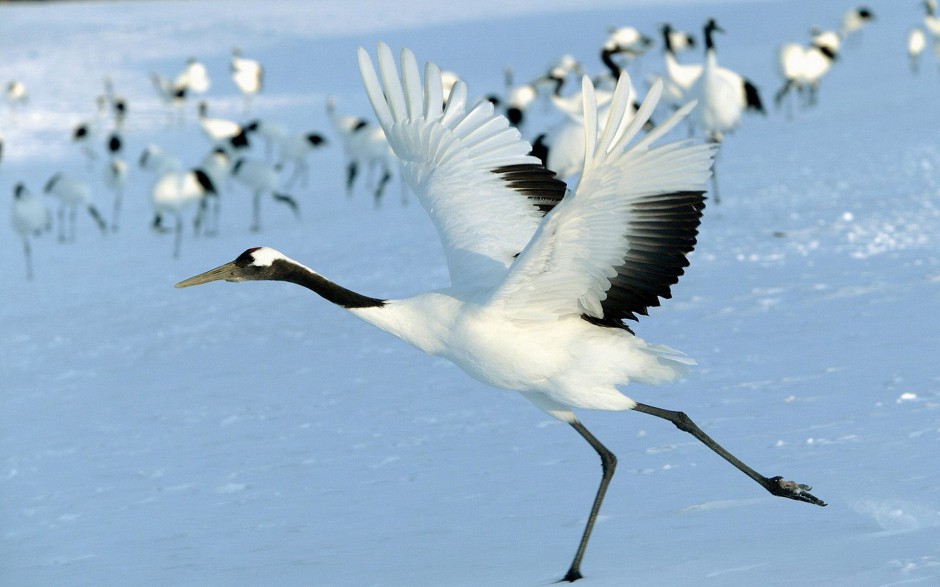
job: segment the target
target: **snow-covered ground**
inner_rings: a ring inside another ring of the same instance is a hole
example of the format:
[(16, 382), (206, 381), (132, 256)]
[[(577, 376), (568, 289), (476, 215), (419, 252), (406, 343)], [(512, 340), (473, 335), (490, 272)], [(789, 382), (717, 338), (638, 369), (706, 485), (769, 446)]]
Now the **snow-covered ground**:
[[(119, 232), (102, 237), (88, 218), (80, 215), (77, 243), (60, 245), (50, 233), (34, 242), (35, 280), (26, 281), (20, 242), (10, 226), (6, 203), (0, 215), (0, 585), (545, 585), (561, 577), (572, 557), (600, 474), (596, 454), (571, 430), (512, 394), (485, 388), (457, 370), (357, 321), (301, 288), (279, 284), (217, 285), (179, 291), (172, 284), (262, 244), (277, 248), (355, 290), (382, 297), (406, 296), (447, 283), (440, 247), (420, 205), (401, 206), (397, 179), (378, 210), (365, 190), (344, 196), (341, 152), (324, 114), (327, 95), (335, 96), (340, 113), (369, 114), (354, 51), (382, 40), (463, 75), (476, 95), (499, 89), (505, 64), (524, 80), (567, 51), (598, 72), (597, 53), (610, 25), (631, 24), (651, 34), (663, 20), (694, 32), (713, 15), (728, 33), (717, 38), (720, 61), (757, 81), (768, 103), (779, 83), (773, 69), (774, 47), (787, 40), (804, 41), (810, 24), (834, 27), (850, 2), (587, 1), (468, 2), (284, 1), (186, 1), (0, 5), (0, 83), (22, 79), (32, 98), (22, 110), (0, 110), (0, 195), (22, 180), (37, 194), (51, 174), (64, 170), (93, 182), (98, 207), (111, 211), (99, 164), (91, 169), (67, 136), (74, 123), (92, 116), (105, 74), (128, 101), (127, 154), (131, 160), (151, 141), (173, 149), (191, 166), (209, 149), (189, 104), (185, 125), (169, 127), (146, 74), (174, 75), (191, 55), (205, 62), (213, 82), (207, 97), (214, 115), (247, 119), (226, 67), (234, 45), (267, 66), (267, 86), (250, 113), (326, 134), (333, 144), (311, 157), (311, 185), (295, 191), (303, 217), (266, 202), (264, 232), (249, 233), (249, 195), (235, 183), (225, 188), (220, 236), (194, 239), (187, 230), (180, 260), (171, 258), (171, 238), (150, 231), (149, 176), (133, 168)], [(812, 484), (827, 509), (774, 498), (673, 426), (636, 413), (582, 412), (583, 422), (621, 458), (585, 560), (583, 585), (940, 585), (940, 75), (930, 55), (918, 77), (908, 71), (903, 39), (922, 12), (916, 0), (873, 0), (877, 21), (847, 45), (812, 110), (747, 118), (719, 155), (722, 204), (709, 203), (691, 266), (670, 300), (634, 328), (645, 339), (679, 348), (700, 362), (686, 381), (669, 386), (627, 388), (638, 401), (686, 411), (712, 436), (761, 472)], [(638, 83), (662, 67), (657, 48), (633, 67)]]

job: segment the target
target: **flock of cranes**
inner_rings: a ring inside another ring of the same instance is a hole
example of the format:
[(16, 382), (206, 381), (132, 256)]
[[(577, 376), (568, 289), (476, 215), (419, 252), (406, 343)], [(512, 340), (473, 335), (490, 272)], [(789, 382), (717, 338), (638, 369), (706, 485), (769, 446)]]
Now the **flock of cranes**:
[[(506, 91), (473, 102), (466, 83), (429, 62), (422, 71), (414, 54), (402, 49), (399, 68), (389, 46), (379, 43), (376, 59), (360, 48), (359, 69), (377, 121), (338, 114), (331, 99), (326, 112), (343, 150), (347, 191), (364, 170), (377, 200), (395, 172), (426, 209), (442, 242), (450, 275), (450, 286), (404, 299), (380, 299), (349, 290), (272, 248), (250, 248), (230, 262), (176, 284), (181, 288), (217, 281), (284, 281), (298, 285), (429, 354), (446, 358), (484, 384), (518, 392), (543, 411), (572, 427), (599, 455), (603, 473), (577, 548), (563, 581), (578, 581), (587, 546), (618, 459), (577, 418), (573, 409), (632, 410), (668, 421), (702, 443), (773, 495), (825, 507), (807, 485), (757, 473), (710, 437), (684, 413), (637, 402), (618, 389), (632, 382), (659, 384), (677, 380), (692, 361), (678, 351), (639, 339), (628, 324), (668, 297), (689, 264), (703, 214), (709, 180), (714, 203), (719, 202), (715, 165), (720, 145), (748, 111), (766, 113), (759, 88), (752, 81), (719, 62), (716, 34), (725, 32), (713, 18), (702, 26), (703, 62), (682, 64), (676, 54), (696, 47), (695, 37), (665, 24), (660, 28), (666, 72), (650, 84), (642, 101), (626, 70), (656, 43), (631, 26), (612, 30), (599, 51), (604, 71), (592, 77), (572, 57), (561, 58), (531, 82), (516, 86), (508, 74)], [(327, 142), (319, 133), (296, 133), (272, 121), (239, 122), (210, 116), (208, 101), (199, 101), (197, 121), (209, 148), (200, 165), (186, 169), (174, 154), (152, 144), (142, 152), (136, 165), (152, 173), (153, 229), (174, 231), (174, 255), (179, 257), (186, 214), (193, 210), (195, 230), (217, 233), (220, 193), (230, 177), (253, 194), (250, 231), (261, 230), (261, 204), (265, 196), (299, 214), (299, 204), (284, 186), (309, 178), (306, 155)], [(42, 192), (59, 200), (59, 240), (75, 240), (77, 213), (84, 208), (102, 232), (118, 230), (122, 194), (128, 172), (122, 136), (129, 106), (108, 80), (95, 119), (77, 126), (72, 136), (92, 166), (99, 162), (94, 142), (108, 119), (106, 175), (115, 194), (110, 226), (95, 204), (87, 181), (58, 172), (45, 183)], [(847, 12), (838, 31), (813, 29), (809, 44), (784, 44), (778, 53), (782, 85), (775, 95), (777, 106), (794, 90), (808, 107), (816, 102), (819, 83), (838, 55), (841, 44), (875, 16), (863, 6)], [(193, 58), (175, 79), (150, 76), (172, 124), (181, 120), (187, 99), (207, 93), (210, 84), (206, 68)], [(13, 227), (23, 238), (28, 278), (33, 274), (29, 236), (50, 227), (52, 215), (41, 197), (19, 181), (13, 188)], [(245, 115), (262, 86), (263, 68), (235, 50), (231, 62), (233, 81), (243, 94)], [(527, 112), (545, 94), (558, 109), (560, 123), (536, 133)], [(695, 137), (664, 142), (665, 136), (685, 122)], [(266, 157), (245, 155), (256, 138), (266, 144)], [(927, 31), (936, 18), (936, 0), (925, 0)], [(25, 87), (11, 85), (8, 100), (25, 100)], [(279, 176), (284, 165), (294, 166), (286, 184)], [(566, 89), (570, 77), (581, 81), (573, 92)]]
[[(104, 92), (96, 99), (94, 116), (73, 126), (71, 139), (90, 167), (101, 166), (102, 184), (111, 195), (110, 217), (106, 222), (91, 184), (73, 174), (61, 174), (60, 182), (46, 181), (44, 194), (58, 198), (59, 240), (74, 240), (77, 211), (85, 210), (102, 231), (117, 231), (129, 178), (136, 170), (152, 173), (150, 192), (154, 213), (150, 224), (155, 231), (174, 233), (173, 256), (181, 255), (184, 226), (191, 221), (195, 233), (216, 233), (222, 193), (233, 180), (252, 194), (251, 230), (261, 230), (261, 203), (268, 199), (299, 215), (300, 205), (290, 191), (295, 186), (307, 187), (310, 179), (309, 155), (329, 142), (320, 132), (297, 132), (276, 121), (259, 119), (243, 122), (212, 116), (207, 92), (213, 87), (207, 67), (192, 57), (176, 75), (168, 77), (151, 71), (150, 79), (171, 126), (184, 124), (187, 106), (197, 102), (197, 124), (208, 141), (206, 157), (188, 168), (172, 153), (156, 153), (160, 146), (150, 145), (136, 158), (128, 154), (125, 136), (129, 106), (108, 77), (104, 78)], [(700, 104), (687, 119), (688, 131), (718, 144), (739, 125), (744, 113), (767, 114), (762, 93), (754, 82), (719, 61), (719, 25), (713, 19), (703, 26), (701, 37), (663, 23), (656, 34), (648, 35), (631, 26), (612, 28), (598, 50), (602, 71), (592, 76), (602, 115), (606, 114), (614, 85), (622, 73), (659, 43), (662, 48), (663, 109), (675, 109), (693, 99)], [(576, 180), (581, 171), (584, 148), (580, 90), (569, 90), (591, 67), (565, 54), (529, 82), (515, 83), (512, 67), (506, 67), (505, 88), (485, 95), (532, 144), (531, 153), (563, 180)], [(796, 93), (803, 108), (815, 105), (821, 81), (837, 60), (845, 40), (857, 35), (876, 15), (864, 5), (846, 11), (839, 25), (831, 28), (810, 27), (810, 42), (781, 44), (777, 58), (781, 86), (774, 94), (774, 103), (792, 118), (795, 104), (786, 97)], [(325, 106), (333, 136), (343, 151), (346, 192), (352, 193), (361, 177), (378, 205), (399, 166), (382, 128), (369, 117), (338, 113), (332, 96)], [(28, 277), (33, 275), (29, 240), (49, 227), (53, 214), (22, 214), (28, 200), (31, 208), (43, 209), (45, 199), (18, 182), (14, 187), (13, 227), (23, 238)], [(243, 97), (243, 118), (248, 119), (253, 98), (264, 88), (264, 67), (234, 48), (230, 60), (231, 80)], [(936, 0), (923, 0), (924, 21), (913, 29), (909, 46), (911, 63), (915, 68), (929, 39), (940, 57), (940, 22)], [(24, 83), (14, 80), (7, 85), (6, 100), (11, 109), (27, 108), (29, 96)], [(548, 102), (556, 113), (555, 121), (537, 127), (529, 113), (534, 105)], [(445, 101), (459, 76), (446, 70), (441, 74)], [(714, 203), (721, 201), (716, 171), (710, 187)], [(632, 84), (629, 91), (634, 110), (642, 88)], [(686, 55), (703, 46), (705, 58), (697, 60)], [(256, 142), (264, 143), (263, 155), (248, 147)], [(402, 181), (401, 196), (405, 202), (408, 193)], [(651, 117), (646, 129), (656, 125)]]
[[(309, 180), (309, 155), (328, 141), (318, 132), (296, 132), (274, 121), (254, 120), (246, 123), (210, 116), (207, 94), (212, 84), (207, 67), (192, 57), (175, 77), (168, 78), (156, 72), (149, 73), (153, 88), (166, 111), (168, 128), (186, 125), (185, 112), (188, 105), (198, 99), (195, 123), (206, 140), (206, 156), (195, 165), (185, 166), (179, 156), (157, 144), (149, 144), (137, 156), (127, 153), (128, 117), (131, 111), (126, 98), (118, 94), (110, 77), (104, 77), (104, 92), (95, 98), (95, 115), (74, 125), (68, 137), (92, 171), (100, 171), (101, 183), (113, 196), (108, 220), (97, 205), (94, 183), (74, 172), (57, 172), (45, 182), (41, 194), (32, 192), (23, 180), (15, 183), (11, 223), (23, 241), (27, 278), (33, 279), (32, 238), (50, 229), (55, 218), (60, 242), (75, 241), (78, 213), (86, 210), (102, 234), (119, 231), (123, 199), (133, 169), (150, 178), (148, 187), (153, 214), (150, 226), (157, 232), (174, 232), (173, 255), (179, 257), (185, 225), (191, 217), (194, 233), (210, 235), (218, 232), (221, 195), (233, 179), (252, 194), (251, 230), (261, 230), (261, 202), (266, 197), (289, 208), (295, 215), (300, 213), (296, 199), (285, 192), (295, 185), (306, 186)], [(237, 47), (231, 52), (230, 69), (233, 84), (244, 98), (244, 116), (249, 114), (252, 100), (263, 88), (264, 70), (257, 60), (246, 58)], [(6, 97), (10, 109), (28, 108), (28, 93), (23, 82), (10, 82)], [(267, 144), (263, 155), (253, 153), (248, 149), (256, 137)], [(42, 194), (57, 199), (58, 212), (53, 216)], [(292, 171), (286, 181), (282, 180), (283, 170)]]

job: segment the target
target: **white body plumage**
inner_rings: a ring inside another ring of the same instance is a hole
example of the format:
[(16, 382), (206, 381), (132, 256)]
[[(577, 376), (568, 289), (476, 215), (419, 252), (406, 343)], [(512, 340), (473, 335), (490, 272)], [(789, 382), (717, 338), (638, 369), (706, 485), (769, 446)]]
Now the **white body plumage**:
[(42, 232), (49, 229), (51, 225), (51, 214), (43, 199), (33, 194), (20, 182), (14, 188), (13, 211), (11, 219), (15, 231), (24, 237)]
[(239, 48), (235, 48), (232, 52), (230, 63), (230, 69), (233, 81), (245, 98), (245, 108), (248, 109), (251, 99), (263, 89), (264, 70), (258, 61), (249, 58), (243, 57)]
[(423, 294), (409, 299), (392, 301), (381, 308), (351, 309), (352, 313), (430, 354), (448, 359), (474, 378), (494, 387), (520, 392), (539, 407), (560, 419), (572, 421), (571, 408), (621, 410), (632, 409), (636, 404), (615, 387), (631, 382), (657, 384), (675, 380), (685, 372), (685, 367), (694, 362), (676, 351), (650, 345), (622, 329), (599, 328), (575, 315), (553, 319), (547, 316), (519, 320), (513, 312), (506, 312), (501, 303), (490, 303), (491, 291), (480, 291), (475, 298), (462, 288)]
[[(91, 186), (86, 182), (76, 177), (57, 172), (47, 182), (44, 188), (44, 192), (58, 199), (60, 203), (58, 215), (59, 229), (59, 240), (75, 240), (76, 213), (79, 206), (84, 206), (103, 233), (106, 227), (103, 219), (93, 203), (91, 196)], [(66, 230), (66, 214), (68, 214), (68, 234)]]
[(211, 82), (206, 67), (199, 61), (192, 57), (187, 60), (185, 68), (181, 71), (173, 81), (172, 86), (178, 88), (186, 88), (187, 92), (201, 95), (206, 93), (211, 88)]
[(33, 273), (32, 252), (30, 242), (30, 238), (39, 234), (49, 229), (51, 225), (51, 214), (42, 198), (32, 194), (24, 184), (18, 182), (13, 188), (13, 203), (11, 220), (14, 230), (22, 237), (27, 279), (32, 279)]
[(208, 191), (206, 187), (199, 179), (193, 170), (187, 171), (173, 171), (165, 173), (156, 180), (151, 189), (151, 200), (154, 210), (159, 213), (166, 212), (177, 214), (197, 204), (206, 197)]
[(208, 106), (205, 101), (201, 101), (198, 106), (199, 124), (205, 136), (215, 145), (222, 145), (240, 135), (244, 133), (242, 125), (232, 120), (208, 116)]

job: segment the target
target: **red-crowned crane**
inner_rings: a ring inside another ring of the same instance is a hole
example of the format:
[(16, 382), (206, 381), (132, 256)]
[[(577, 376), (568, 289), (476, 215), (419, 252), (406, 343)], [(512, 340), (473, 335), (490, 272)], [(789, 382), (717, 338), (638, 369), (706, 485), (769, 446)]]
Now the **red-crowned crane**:
[(44, 188), (45, 193), (55, 197), (59, 200), (58, 221), (59, 229), (58, 238), (60, 242), (74, 241), (76, 236), (76, 222), (77, 210), (79, 206), (84, 207), (92, 218), (102, 233), (106, 233), (107, 226), (102, 216), (92, 202), (91, 193), (91, 186), (86, 182), (73, 176), (64, 174), (60, 172), (53, 175), (47, 182)]
[(249, 229), (254, 232), (259, 231), (261, 227), (260, 214), (261, 198), (266, 194), (270, 194), (274, 201), (287, 205), (295, 215), (299, 217), (299, 206), (293, 197), (281, 191), (279, 176), (281, 169), (277, 166), (262, 160), (245, 157), (240, 157), (231, 165), (231, 176), (252, 192), (252, 223)]
[(637, 136), (658, 102), (662, 85), (656, 82), (633, 120), (626, 75), (617, 86), (609, 114), (599, 127), (591, 80), (583, 79), (585, 148), (583, 171), (576, 191), (566, 194), (566, 186), (528, 154), (530, 147), (487, 100), (467, 108), (467, 85), (458, 82), (444, 108), (439, 68), (428, 63), (423, 81), (413, 53), (403, 50), (400, 78), (390, 48), (379, 44), (377, 73), (369, 55), (360, 48), (359, 62), (369, 99), (410, 184), (433, 221), (443, 244), (450, 272), (451, 286), (403, 299), (380, 299), (350, 291), (274, 249), (250, 248), (231, 262), (176, 284), (185, 287), (216, 281), (285, 281), (298, 284), (429, 354), (448, 359), (475, 378), (494, 387), (517, 391), (550, 415), (570, 425), (601, 457), (603, 475), (577, 550), (564, 581), (581, 579), (581, 562), (617, 459), (576, 417), (573, 409), (632, 410), (667, 420), (698, 439), (774, 495), (821, 505), (808, 486), (758, 474), (711, 439), (683, 413), (636, 402), (617, 388), (631, 382), (654, 384), (677, 380), (692, 361), (675, 350), (640, 340), (623, 322), (659, 304), (688, 265), (687, 254), (693, 249), (704, 203), (704, 190), (717, 146), (684, 141), (652, 146), (690, 111), (692, 104), (682, 108), (643, 138)]
[(245, 112), (249, 111), (252, 99), (257, 94), (263, 89), (264, 71), (259, 61), (242, 56), (241, 49), (237, 47), (233, 49), (230, 62), (230, 71), (234, 82), (244, 97), (244, 108)]
[(13, 191), (13, 207), (11, 220), (15, 231), (22, 237), (23, 241), (26, 269), (26, 276), (30, 281), (33, 277), (33, 268), (30, 238), (50, 229), (51, 225), (51, 214), (42, 198), (31, 193), (22, 182), (15, 184)]
[[(697, 101), (698, 105), (690, 117), (694, 126), (703, 132), (707, 140), (714, 143), (720, 143), (726, 134), (735, 129), (739, 124), (742, 112), (750, 108), (763, 113), (764, 109), (756, 87), (738, 74), (719, 66), (713, 36), (714, 32), (724, 32), (714, 19), (709, 19), (703, 29), (705, 44), (705, 61), (701, 73), (695, 80), (686, 95), (688, 99)], [(716, 203), (720, 203), (717, 176), (717, 170), (712, 168), (712, 193)]]
[(215, 186), (207, 173), (199, 168), (183, 171), (167, 171), (156, 180), (151, 189), (151, 201), (155, 212), (151, 227), (158, 232), (169, 232), (170, 229), (165, 226), (164, 216), (171, 215), (175, 220), (173, 231), (175, 236), (174, 240), (173, 257), (180, 258), (183, 224), (183, 212), (196, 205), (197, 209), (194, 221), (194, 228), (197, 233), (201, 230), (204, 215), (208, 206), (207, 199), (218, 195)]

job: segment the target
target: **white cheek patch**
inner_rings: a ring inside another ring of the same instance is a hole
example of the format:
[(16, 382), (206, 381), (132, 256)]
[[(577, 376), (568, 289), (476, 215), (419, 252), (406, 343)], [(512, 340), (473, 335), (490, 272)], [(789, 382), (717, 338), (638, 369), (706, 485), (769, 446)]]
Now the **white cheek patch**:
[(273, 249), (265, 247), (262, 247), (255, 250), (251, 253), (253, 266), (271, 266), (276, 259), (284, 259), (284, 256), (279, 252)]

